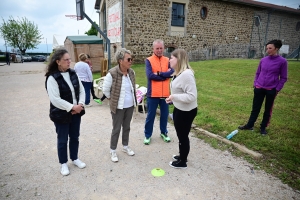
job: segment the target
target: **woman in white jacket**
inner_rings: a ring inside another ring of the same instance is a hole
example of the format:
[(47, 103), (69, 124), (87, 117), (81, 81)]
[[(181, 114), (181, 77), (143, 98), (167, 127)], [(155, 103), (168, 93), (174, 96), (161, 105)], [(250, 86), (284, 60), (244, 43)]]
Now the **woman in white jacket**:
[(179, 141), (179, 155), (173, 155), (173, 159), (174, 161), (169, 163), (170, 166), (176, 168), (187, 168), (187, 159), (190, 149), (189, 134), (193, 120), (197, 114), (197, 91), (194, 73), (191, 67), (188, 62), (188, 57), (186, 51), (182, 49), (177, 49), (171, 53), (170, 65), (175, 71), (173, 75), (173, 79), (171, 83), (171, 94), (166, 100), (167, 103), (174, 103), (173, 119), (175, 128)]
[(135, 73), (131, 68), (132, 61), (131, 52), (122, 47), (116, 54), (116, 60), (118, 61), (118, 65), (111, 69), (105, 77), (103, 85), (103, 92), (109, 101), (112, 118), (112, 123), (113, 127), (111, 135), (110, 148), (111, 160), (117, 163), (118, 159), (116, 152), (117, 145), (120, 132), (122, 125), (122, 141), (123, 147), (122, 151), (126, 153), (132, 157), (135, 153), (128, 147), (130, 127), (130, 123), (132, 118), (134, 108), (136, 104), (135, 77)]

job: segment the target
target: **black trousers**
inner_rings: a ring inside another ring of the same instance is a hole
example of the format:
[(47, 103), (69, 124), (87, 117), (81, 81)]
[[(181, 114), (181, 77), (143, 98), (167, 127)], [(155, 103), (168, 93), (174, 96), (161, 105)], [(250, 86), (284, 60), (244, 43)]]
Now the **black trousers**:
[(173, 119), (175, 128), (179, 141), (179, 151), (180, 159), (186, 161), (190, 150), (190, 144), (189, 137), (188, 137), (191, 127), (192, 123), (194, 119), (197, 114), (197, 108), (195, 108), (189, 111), (184, 111), (180, 110), (175, 107), (174, 108), (173, 115)]
[(90, 91), (92, 95), (93, 99), (98, 99), (98, 98), (95, 94), (93, 85), (92, 84)]
[(6, 64), (9, 65), (10, 65), (10, 58), (8, 56), (6, 59)]
[(265, 110), (264, 112), (262, 121), (260, 125), (260, 128), (264, 129), (265, 128), (269, 125), (272, 114), (272, 110), (277, 93), (276, 89), (274, 87), (272, 90), (268, 90), (261, 88), (254, 88), (254, 94), (252, 108), (251, 114), (248, 121), (247, 126), (249, 127), (253, 127), (256, 121), (261, 109), (264, 99), (265, 99)]

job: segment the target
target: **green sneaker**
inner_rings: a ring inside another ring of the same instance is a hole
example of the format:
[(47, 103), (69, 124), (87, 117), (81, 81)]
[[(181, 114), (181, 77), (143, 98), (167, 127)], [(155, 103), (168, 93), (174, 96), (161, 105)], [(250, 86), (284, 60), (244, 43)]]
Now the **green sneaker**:
[(145, 136), (144, 143), (145, 145), (149, 145), (151, 140), (150, 136), (149, 138), (146, 138)]
[(95, 102), (101, 105), (102, 105), (102, 101), (99, 99), (94, 99)]
[(161, 138), (165, 141), (163, 142), (167, 142), (167, 143), (171, 141), (170, 137), (169, 137), (165, 134), (162, 133), (160, 134)]

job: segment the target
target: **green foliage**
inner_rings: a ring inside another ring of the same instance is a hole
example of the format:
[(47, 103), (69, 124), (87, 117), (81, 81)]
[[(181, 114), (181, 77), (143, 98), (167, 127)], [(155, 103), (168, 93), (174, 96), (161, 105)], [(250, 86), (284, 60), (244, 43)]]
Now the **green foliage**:
[[(194, 121), (197, 126), (224, 137), (240, 125), (244, 125), (247, 121), (251, 111), (253, 92), (253, 83), (254, 77), (259, 61), (252, 59), (223, 59), (221, 60), (214, 60), (195, 62), (190, 63), (195, 72), (198, 94), (198, 113)], [(300, 103), (299, 99), (300, 95), (299, 83), (300, 77), (300, 62), (291, 59), (288, 63), (288, 80), (283, 89), (279, 93), (275, 100), (271, 122), (268, 128), (268, 136), (262, 136), (259, 132), (259, 126), (263, 113), (263, 106), (253, 131), (241, 131), (235, 136), (231, 140), (247, 147), (264, 155), (264, 158), (260, 160), (255, 160), (234, 149), (230, 150), (238, 156), (242, 156), (249, 161), (259, 166), (259, 168), (280, 178), (282, 181), (299, 190), (300, 188), (300, 141)], [(136, 73), (136, 83), (142, 86), (147, 86), (147, 82), (145, 74), (145, 64), (136, 64), (132, 66)], [(204, 139), (213, 146), (223, 149), (226, 145), (218, 143), (213, 139)], [(173, 112), (173, 106), (170, 106), (170, 112)]]
[(7, 21), (6, 21), (2, 18), (3, 22), (0, 27), (0, 33), (1, 35), (7, 43), (8, 45), (19, 49), (22, 53), (23, 54), (25, 53), (27, 49), (35, 49), (40, 42), (41, 38), (42, 40), (41, 34), (37, 27), (34, 23), (29, 21), (28, 19), (24, 17), (20, 19), (15, 20), (11, 15)]
[[(97, 36), (98, 32), (94, 26), (92, 24), (91, 27), (87, 32), (84, 33), (88, 35), (93, 35)], [(95, 22), (97, 26), (99, 25)]]

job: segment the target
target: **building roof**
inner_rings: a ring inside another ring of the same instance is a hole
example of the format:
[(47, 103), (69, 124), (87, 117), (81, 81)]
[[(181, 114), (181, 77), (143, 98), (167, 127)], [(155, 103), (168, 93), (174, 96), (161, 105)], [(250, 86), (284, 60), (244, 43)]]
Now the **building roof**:
[(224, 1), (230, 2), (234, 3), (247, 5), (261, 8), (273, 10), (282, 11), (291, 13), (300, 15), (300, 10), (284, 6), (275, 5), (273, 4), (260, 2), (252, 0), (221, 0)]
[[(231, 2), (233, 3), (242, 4), (250, 6), (258, 7), (268, 9), (276, 10), (280, 11), (289, 12), (295, 14), (299, 14), (300, 16), (300, 10), (299, 10), (292, 8), (284, 6), (280, 6), (268, 3), (265, 3), (252, 0), (221, 0), (224, 1)], [(95, 0), (95, 4), (94, 9), (95, 9), (99, 10), (100, 8), (101, 0)]]
[(100, 38), (96, 36), (67, 36), (67, 38), (65, 38), (71, 40), (73, 44), (103, 44), (103, 40)]

